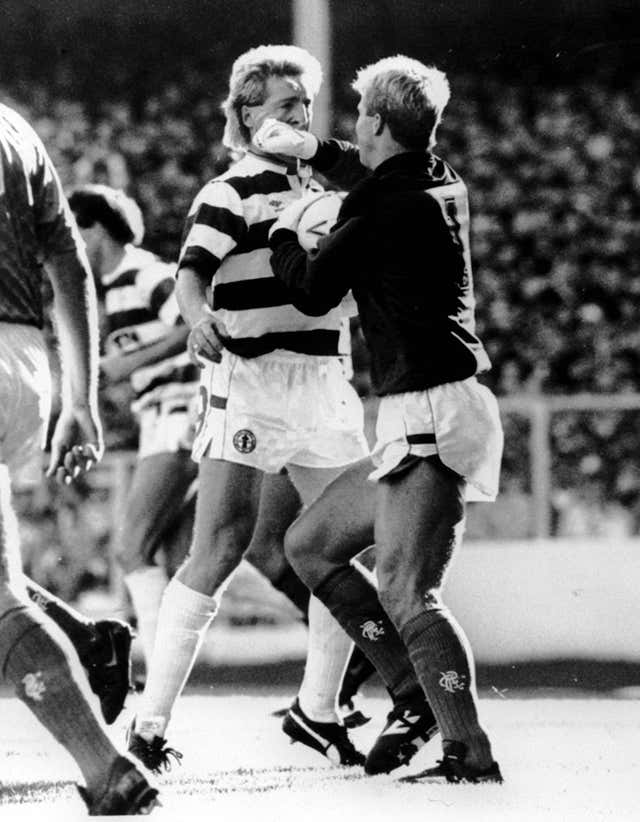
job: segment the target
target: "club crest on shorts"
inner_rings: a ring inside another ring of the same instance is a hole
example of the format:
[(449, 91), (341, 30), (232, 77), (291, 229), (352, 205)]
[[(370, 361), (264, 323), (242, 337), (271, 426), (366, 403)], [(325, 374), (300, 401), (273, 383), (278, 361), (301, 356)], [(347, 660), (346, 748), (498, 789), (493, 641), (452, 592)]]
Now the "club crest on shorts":
[(247, 429), (241, 429), (235, 433), (232, 441), (235, 448), (238, 452), (245, 454), (250, 453), (255, 450), (257, 442), (255, 434), (251, 431)]

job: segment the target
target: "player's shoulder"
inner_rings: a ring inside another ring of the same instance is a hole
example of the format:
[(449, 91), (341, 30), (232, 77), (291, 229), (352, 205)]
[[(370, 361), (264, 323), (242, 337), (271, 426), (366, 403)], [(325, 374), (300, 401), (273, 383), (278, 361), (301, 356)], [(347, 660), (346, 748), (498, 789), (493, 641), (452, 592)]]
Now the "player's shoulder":
[(0, 128), (4, 136), (25, 162), (31, 161), (36, 157), (46, 157), (46, 152), (42, 143), (35, 130), (19, 112), (5, 104), (0, 103)]
[(226, 208), (239, 212), (241, 209), (241, 197), (236, 188), (232, 183), (228, 171), (220, 175), (211, 179), (200, 189), (193, 202), (191, 210), (192, 213), (196, 211), (203, 206), (209, 206)]

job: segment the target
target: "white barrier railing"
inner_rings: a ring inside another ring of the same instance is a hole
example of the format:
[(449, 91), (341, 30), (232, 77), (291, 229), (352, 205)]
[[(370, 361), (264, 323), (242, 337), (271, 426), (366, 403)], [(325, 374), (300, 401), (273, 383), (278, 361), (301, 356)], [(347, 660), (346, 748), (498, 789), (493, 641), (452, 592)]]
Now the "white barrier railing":
[[(530, 460), (531, 502), (533, 513), (533, 536), (542, 539), (548, 538), (551, 532), (552, 489), (550, 428), (553, 413), (572, 411), (590, 412), (609, 411), (640, 411), (640, 392), (616, 395), (606, 394), (548, 395), (517, 395), (498, 398), (503, 415), (516, 414), (529, 420), (530, 427), (528, 448)], [(108, 453), (101, 464), (93, 472), (91, 483), (94, 487), (110, 488), (114, 522), (126, 499), (130, 471), (135, 461), (135, 452), (123, 451)]]

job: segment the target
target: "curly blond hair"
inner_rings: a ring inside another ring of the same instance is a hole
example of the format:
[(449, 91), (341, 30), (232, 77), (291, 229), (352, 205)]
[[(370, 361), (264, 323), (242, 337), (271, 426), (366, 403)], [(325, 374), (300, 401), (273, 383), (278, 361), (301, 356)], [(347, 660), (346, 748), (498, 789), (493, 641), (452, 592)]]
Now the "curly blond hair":
[(232, 67), (229, 83), (229, 94), (221, 106), (226, 118), (223, 140), (224, 145), (233, 150), (244, 152), (251, 142), (249, 130), (242, 121), (241, 110), (243, 105), (261, 105), (265, 99), (266, 80), (271, 77), (292, 77), (299, 78), (311, 99), (318, 93), (322, 80), (322, 69), (317, 59), (304, 49), (290, 45), (264, 45), (249, 50), (236, 59)]

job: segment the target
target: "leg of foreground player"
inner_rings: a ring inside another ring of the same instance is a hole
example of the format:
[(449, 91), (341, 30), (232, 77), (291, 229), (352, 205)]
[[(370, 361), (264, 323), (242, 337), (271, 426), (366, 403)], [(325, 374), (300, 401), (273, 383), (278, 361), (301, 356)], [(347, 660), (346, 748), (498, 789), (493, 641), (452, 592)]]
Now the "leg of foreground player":
[(78, 661), (68, 640), (56, 625), (29, 601), (19, 569), (19, 556), (17, 524), (10, 501), (10, 484), (6, 465), (0, 465), (0, 668), (3, 678), (14, 685), (16, 694), (55, 738), (74, 758), (86, 782), (86, 788), (82, 792), (91, 813), (136, 813), (148, 810), (155, 804), (157, 792), (131, 762), (118, 754), (92, 710)]
[[(284, 594), (301, 613), (308, 625), (308, 619), (311, 595), (309, 589), (295, 572), (284, 554), (284, 539), (287, 529), (297, 516), (302, 506), (300, 496), (286, 474), (265, 475), (262, 488), (258, 518), (252, 540), (243, 558), (265, 576), (272, 586)], [(354, 651), (349, 658), (342, 680), (338, 702), (339, 711), (353, 717), (351, 725), (345, 716), (345, 725), (353, 727), (367, 722), (368, 718), (354, 709), (354, 700), (363, 682), (370, 677), (375, 669), (355, 646)], [(325, 638), (326, 653), (316, 652), (307, 662), (304, 687), (317, 688), (331, 694), (333, 690), (333, 672), (340, 663), (331, 647), (331, 638), (335, 622), (332, 618), (328, 633), (324, 634)], [(334, 721), (332, 704), (330, 710), (324, 710), (324, 716), (319, 716), (323, 711), (323, 706), (318, 706), (318, 711), (309, 713), (310, 717), (318, 721)], [(323, 626), (318, 624), (321, 614), (315, 614), (312, 620), (316, 626), (316, 631), (324, 631)], [(288, 708), (275, 714), (285, 716)], [(314, 674), (318, 675), (313, 686)]]
[(161, 641), (156, 642), (141, 703), (129, 737), (129, 750), (155, 772), (169, 765), (168, 755), (177, 755), (172, 749), (166, 748), (164, 736), (174, 704), (184, 688), (207, 630), (215, 615), (225, 586), (240, 563), (253, 531), (258, 510), (262, 475), (259, 471), (239, 464), (204, 458), (199, 467), (199, 487), (192, 547), (187, 559), (166, 588), (159, 615), (157, 636)]
[(499, 770), (492, 756), (489, 740), (478, 719), (473, 658), (465, 635), (441, 600), (440, 593), (444, 575), (454, 550), (461, 541), (465, 517), (464, 481), (435, 457), (414, 461), (403, 471), (385, 478), (378, 483), (376, 521), (377, 568), (381, 600), (408, 648), (409, 655), (441, 729), (445, 756), (440, 765), (424, 773), (425, 778), (452, 781), (501, 781)]
[(127, 503), (117, 534), (117, 559), (124, 573), (124, 581), (131, 597), (133, 609), (137, 619), (138, 636), (148, 665), (153, 648), (161, 599), (169, 579), (164, 566), (156, 564), (155, 558), (159, 547), (164, 542), (166, 533), (173, 527), (181, 513), (181, 504), (190, 486), (197, 474), (197, 465), (192, 461), (188, 450), (153, 454), (138, 460), (127, 495)]
[(295, 573), (284, 554), (284, 537), (287, 529), (299, 513), (303, 502), (287, 474), (269, 474), (264, 477), (256, 526), (244, 558), (270, 582), (272, 586), (283, 593), (298, 609), (306, 619), (310, 595), (309, 590)]
[[(293, 741), (298, 741), (316, 749), (336, 764), (349, 765), (362, 765), (365, 758), (351, 743), (346, 728), (339, 718), (337, 700), (348, 658), (351, 653), (352, 641), (322, 602), (315, 597), (311, 597), (309, 608), (309, 628), (306, 663), (303, 679), (296, 700), (283, 721), (283, 729)], [(317, 498), (327, 485), (341, 473), (341, 468), (319, 469), (291, 465), (288, 470), (304, 504), (308, 505)]]
[(102, 715), (107, 724), (112, 724), (123, 709), (125, 700), (130, 688), (130, 651), (132, 638), (131, 629), (126, 623), (116, 619), (90, 620), (30, 579), (26, 578), (26, 588), (29, 598), (51, 618), (66, 635), (71, 642), (88, 676), (91, 689), (99, 698)]
[(375, 587), (348, 561), (374, 542), (375, 487), (365, 479), (371, 470), (370, 460), (364, 460), (342, 473), (289, 529), (284, 547), (294, 567), (316, 595), (326, 606), (376, 667), (392, 697), (394, 706), (382, 734), (367, 758), (366, 769), (369, 773), (387, 772), (409, 761), (415, 753), (436, 731), (434, 717), (427, 703), (404, 645), (393, 624), (381, 605)]

